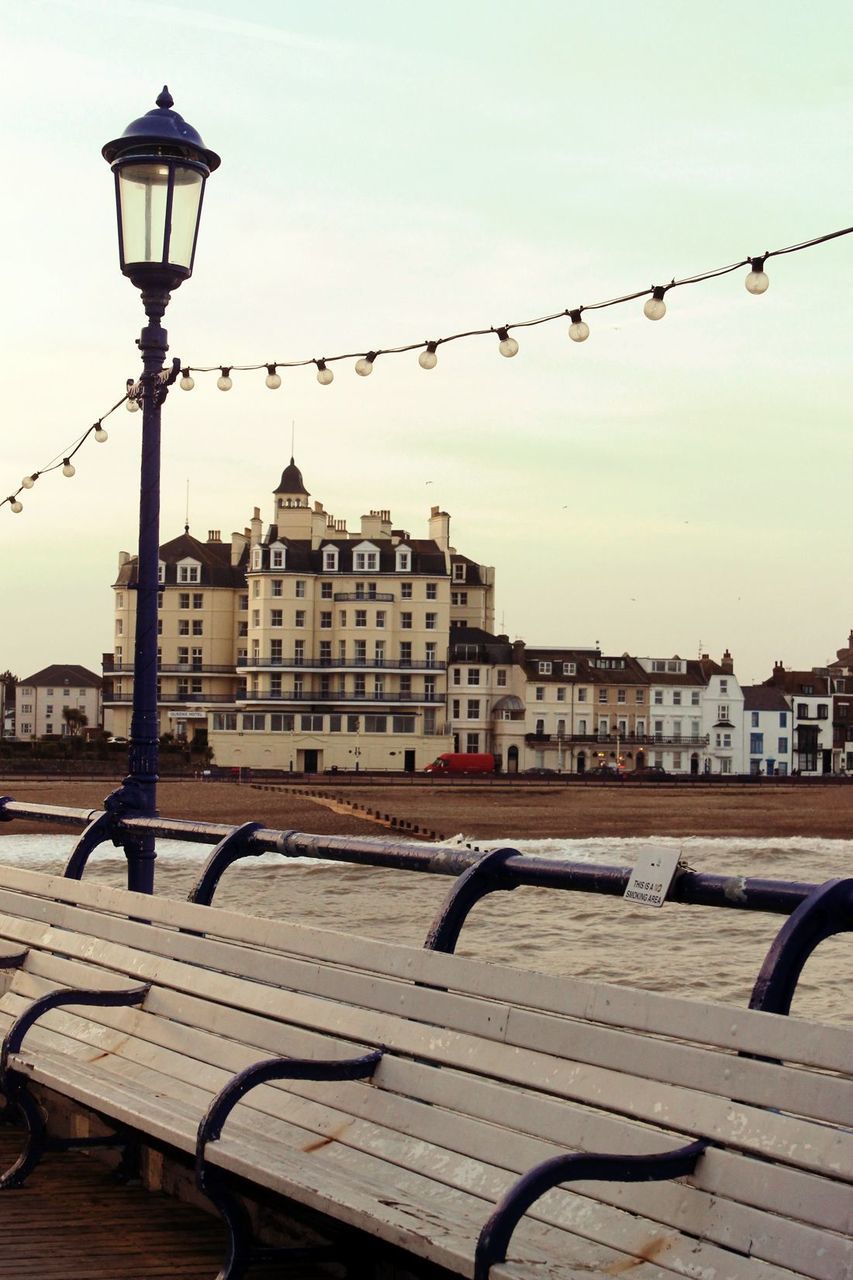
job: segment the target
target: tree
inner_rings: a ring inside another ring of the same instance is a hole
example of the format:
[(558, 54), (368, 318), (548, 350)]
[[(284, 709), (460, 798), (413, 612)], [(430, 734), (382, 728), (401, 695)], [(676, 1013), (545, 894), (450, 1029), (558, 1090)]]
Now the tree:
[(63, 719), (68, 728), (69, 736), (78, 736), (88, 724), (88, 719), (84, 711), (69, 706), (65, 706), (62, 711)]

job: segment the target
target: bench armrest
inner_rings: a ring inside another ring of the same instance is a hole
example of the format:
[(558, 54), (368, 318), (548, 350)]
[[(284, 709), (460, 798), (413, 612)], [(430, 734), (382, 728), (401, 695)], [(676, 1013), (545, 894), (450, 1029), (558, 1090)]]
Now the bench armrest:
[(565, 1182), (579, 1180), (638, 1182), (642, 1181), (667, 1180), (691, 1173), (708, 1144), (701, 1139), (677, 1150), (646, 1156), (575, 1153), (555, 1156), (536, 1166), (521, 1178), (507, 1191), (482, 1229), (476, 1248), (474, 1280), (487, 1280), (492, 1263), (505, 1261), (510, 1240), (517, 1225), (529, 1208), (546, 1192)]
[(10, 1056), (18, 1052), (28, 1030), (44, 1013), (54, 1008), (70, 1005), (77, 1005), (101, 1007), (114, 1007), (129, 1006), (142, 1003), (150, 988), (150, 983), (139, 987), (124, 990), (64, 989), (56, 990), (34, 1000), (13, 1023), (3, 1040), (0, 1050), (0, 1088), (6, 1089)]
[(205, 1191), (205, 1151), (207, 1144), (220, 1138), (224, 1124), (236, 1104), (254, 1087), (276, 1080), (295, 1079), (322, 1081), (338, 1081), (353, 1080), (371, 1076), (382, 1057), (382, 1050), (375, 1050), (359, 1057), (337, 1060), (316, 1060), (293, 1058), (279, 1058), (264, 1060), (245, 1069), (233, 1077), (213, 1099), (198, 1127), (196, 1154), (196, 1180), (200, 1190)]

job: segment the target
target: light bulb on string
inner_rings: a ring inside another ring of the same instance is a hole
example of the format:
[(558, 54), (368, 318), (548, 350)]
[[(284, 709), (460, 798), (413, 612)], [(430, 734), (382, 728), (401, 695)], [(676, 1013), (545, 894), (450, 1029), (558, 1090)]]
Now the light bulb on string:
[(30, 475), (24, 476), (21, 481), (21, 487), (28, 490), (32, 488), (40, 473), (37, 472)]
[(22, 511), (23, 507), (21, 502), (17, 498), (10, 494), (9, 500), (10, 508), (13, 513), (18, 514)]
[(589, 326), (581, 317), (581, 309), (575, 309), (569, 312), (571, 323), (567, 333), (571, 340), (578, 343), (586, 341), (589, 336)]
[(365, 357), (361, 357), (356, 361), (355, 368), (356, 373), (360, 376), (365, 377), (369, 376), (373, 370), (373, 366), (377, 353), (373, 352), (369, 352)]
[(138, 402), (135, 399), (129, 398), (125, 401), (125, 406), (128, 412), (133, 413), (138, 412), (139, 408)]
[(430, 340), (427, 344), (426, 349), (419, 354), (418, 361), (420, 367), (426, 370), (430, 370), (435, 368), (437, 364), (437, 358), (436, 351), (437, 343)]
[(265, 383), (266, 387), (273, 390), (280, 388), (282, 379), (277, 373), (275, 364), (267, 364), (267, 375), (265, 379)]
[(767, 291), (770, 281), (764, 270), (765, 257), (758, 257), (751, 260), (751, 270), (745, 279), (745, 286), (748, 292), (754, 295), (760, 295)]
[(320, 359), (316, 361), (317, 371), (316, 377), (319, 384), (324, 385), (328, 385), (332, 383), (334, 379), (334, 372), (327, 367), (325, 360)]
[(663, 286), (654, 286), (652, 293), (652, 297), (645, 302), (643, 310), (645, 315), (649, 320), (656, 321), (661, 319), (665, 316), (667, 308), (664, 300), (664, 296), (666, 291)]
[(76, 472), (76, 469), (69, 458), (64, 458), (63, 461), (62, 473), (66, 478), (70, 478), (74, 476)]
[(194, 379), (192, 377), (188, 367), (181, 370), (182, 374), (179, 385), (181, 390), (188, 391), (193, 389), (195, 385)]
[(512, 358), (518, 353), (519, 347), (518, 343), (514, 338), (509, 335), (506, 326), (496, 330), (499, 341), (499, 351), (501, 355), (507, 358)]
[(94, 439), (99, 443), (105, 443), (108, 439), (108, 433), (99, 422), (95, 427), (94, 434)]
[(233, 384), (230, 375), (231, 367), (221, 367), (221, 372), (220, 376), (217, 380), (217, 388), (224, 392), (231, 390)]

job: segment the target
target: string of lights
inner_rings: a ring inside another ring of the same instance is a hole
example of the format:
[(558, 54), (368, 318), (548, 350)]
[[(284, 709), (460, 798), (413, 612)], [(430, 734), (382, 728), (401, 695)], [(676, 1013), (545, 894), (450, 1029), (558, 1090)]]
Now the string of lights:
[[(89, 427), (79, 437), (47, 463), (23, 477), (17, 489), (0, 501), (0, 508), (7, 503), (14, 514), (20, 514), (24, 507), (18, 496), (23, 492), (30, 490), (41, 477), (51, 472), (61, 469), (64, 477), (71, 478), (77, 473), (72, 460), (91, 436), (98, 443), (105, 443), (109, 437), (102, 423), (124, 403), (130, 404), (131, 379), (129, 380), (127, 393)], [(134, 401), (134, 409), (139, 408)]]
[(518, 353), (519, 344), (510, 331), (534, 327), (569, 318), (568, 336), (576, 343), (585, 342), (590, 335), (590, 327), (582, 315), (646, 298), (643, 313), (651, 321), (661, 320), (667, 312), (665, 297), (671, 290), (697, 284), (729, 274), (748, 266), (745, 287), (753, 295), (762, 295), (769, 288), (769, 278), (764, 268), (768, 259), (802, 251), (853, 233), (852, 226), (785, 247), (750, 256), (724, 266), (661, 284), (633, 291), (599, 302), (568, 307), (537, 318), (453, 333), (439, 338), (389, 347), (293, 360), (262, 361), (250, 364), (188, 365), (181, 368), (180, 389), (191, 391), (195, 384), (193, 373), (218, 373), (217, 386), (221, 391), (230, 391), (233, 385), (232, 372), (250, 372), (266, 370), (265, 385), (273, 391), (281, 387), (282, 380), (278, 370), (315, 366), (317, 381), (322, 385), (330, 385), (334, 379), (334, 372), (329, 366), (337, 362), (355, 360), (355, 373), (364, 377), (371, 375), (377, 358), (417, 351), (420, 368), (431, 371), (438, 364), (438, 347), (460, 340), (491, 335), (497, 337), (499, 354), (510, 359)]
[[(334, 371), (327, 366), (342, 361), (355, 360), (355, 373), (363, 377), (371, 375), (377, 358), (419, 351), (418, 364), (425, 370), (433, 370), (438, 362), (437, 351), (440, 346), (463, 339), (495, 335), (501, 355), (510, 359), (518, 353), (519, 344), (510, 331), (531, 328), (569, 318), (568, 336), (574, 343), (583, 343), (590, 335), (590, 327), (583, 315), (646, 298), (642, 311), (649, 320), (658, 321), (666, 315), (666, 294), (675, 289), (697, 284), (750, 267), (743, 284), (751, 295), (761, 295), (767, 291), (770, 281), (764, 268), (769, 259), (803, 251), (852, 234), (852, 226), (781, 248), (750, 256), (724, 266), (619, 295), (603, 301), (570, 307), (532, 319), (458, 332), (437, 339), (408, 343), (399, 346), (304, 359), (207, 366), (189, 364), (181, 368), (180, 389), (188, 391), (194, 388), (193, 373), (218, 373), (217, 387), (224, 392), (233, 387), (232, 372), (266, 371), (265, 385), (273, 391), (283, 384), (278, 370), (315, 366), (317, 381), (322, 385), (330, 385), (334, 379)], [(0, 507), (8, 504), (13, 513), (18, 514), (24, 509), (18, 495), (32, 487), (41, 476), (61, 468), (63, 476), (71, 479), (76, 471), (72, 459), (91, 436), (100, 444), (109, 438), (103, 424), (123, 403), (131, 413), (139, 409), (140, 384), (128, 378), (126, 394), (67, 448), (42, 467), (23, 477), (18, 488), (0, 501)]]

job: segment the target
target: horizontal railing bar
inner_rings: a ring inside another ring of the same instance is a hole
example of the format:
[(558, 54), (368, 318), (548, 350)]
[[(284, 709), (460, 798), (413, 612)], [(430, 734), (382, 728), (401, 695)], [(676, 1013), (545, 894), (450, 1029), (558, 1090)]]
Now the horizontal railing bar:
[[(246, 839), (250, 853), (276, 852), (285, 857), (310, 857), (342, 862), (457, 877), (478, 861), (483, 853), (477, 849), (360, 837), (325, 835), (261, 828)], [(708, 874), (686, 871), (677, 876), (668, 900), (700, 905), (789, 914), (816, 888), (816, 884)], [(632, 868), (542, 858), (519, 853), (509, 856), (502, 869), (506, 887), (541, 887), (623, 896)], [(233, 825), (156, 816), (117, 819), (115, 823), (115, 836), (146, 833), (193, 843), (215, 845), (234, 830)], [(54, 823), (83, 829), (101, 812), (8, 800), (0, 806), (0, 817)]]

